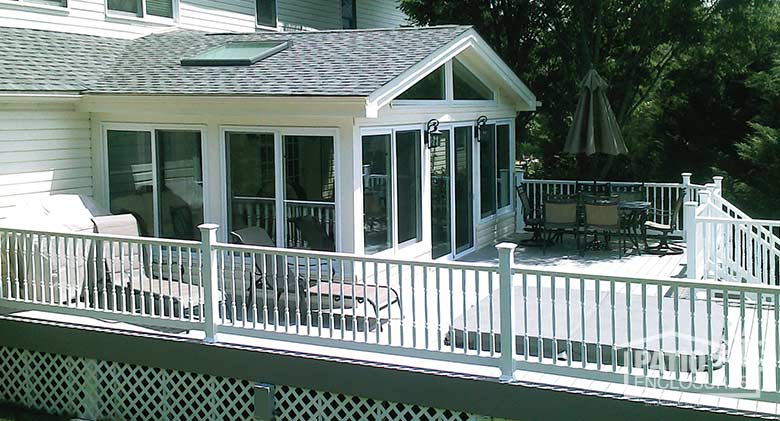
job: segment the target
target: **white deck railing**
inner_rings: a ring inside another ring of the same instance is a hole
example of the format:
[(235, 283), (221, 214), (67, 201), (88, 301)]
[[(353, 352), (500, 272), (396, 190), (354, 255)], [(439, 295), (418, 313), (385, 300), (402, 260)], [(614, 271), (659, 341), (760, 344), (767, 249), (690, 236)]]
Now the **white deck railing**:
[(47, 232), (0, 228), (0, 306), (20, 311), (37, 310), (128, 322), (146, 326), (204, 330), (207, 341), (219, 341), (220, 333), (375, 352), (390, 356), (409, 356), (499, 368), (505, 380), (512, 377), (516, 368), (624, 383), (682, 389), (692, 386), (718, 393), (756, 393), (758, 397), (780, 392), (780, 351), (779, 288), (767, 285), (680, 279), (656, 279), (557, 271), (513, 265), (513, 244), (499, 245), (499, 265), (392, 259), (356, 255), (234, 245), (216, 242), (216, 225), (204, 225), (202, 242)]
[[(695, 225), (695, 230), (691, 230), (688, 242), (689, 258), (689, 269), (692, 265), (698, 279), (702, 278), (773, 285), (780, 285), (780, 274), (777, 269), (780, 264), (780, 221), (753, 219), (721, 196), (719, 188), (712, 184), (707, 191), (702, 194), (703, 199), (700, 204), (687, 203), (688, 214)], [(695, 260), (691, 260), (691, 250), (694, 250)]]
[[(531, 207), (531, 215), (535, 217), (542, 216), (537, 214), (542, 208), (543, 201), (547, 195), (572, 195), (577, 193), (578, 184), (587, 187), (594, 185), (601, 187), (608, 185), (613, 193), (619, 193), (627, 188), (641, 186), (645, 193), (645, 200), (651, 203), (651, 210), (648, 214), (648, 220), (676, 227), (675, 234), (681, 236), (684, 223), (682, 212), (675, 214), (674, 204), (684, 192), (687, 200), (699, 201), (699, 192), (703, 190), (705, 186), (691, 183), (691, 173), (682, 173), (682, 181), (678, 183), (640, 182), (614, 181), (574, 180), (549, 180), (524, 178), (522, 171), (517, 171), (517, 184), (525, 186)], [(518, 214), (522, 215), (522, 203), (518, 202)], [(518, 222), (522, 222), (521, 217)]]

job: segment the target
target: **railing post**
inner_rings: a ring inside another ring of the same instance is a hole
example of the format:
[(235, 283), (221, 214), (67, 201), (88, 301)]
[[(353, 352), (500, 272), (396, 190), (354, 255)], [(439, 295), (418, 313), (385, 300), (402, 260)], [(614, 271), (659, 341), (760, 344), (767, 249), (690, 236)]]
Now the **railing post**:
[(696, 214), (698, 203), (694, 201), (686, 201), (684, 205), (684, 220), (687, 261), (686, 277), (690, 279), (697, 279), (697, 257), (699, 244), (697, 244), (696, 225)]
[(505, 381), (510, 381), (514, 380), (516, 347), (515, 338), (515, 313), (516, 315), (514, 289), (512, 279), (512, 268), (514, 257), (514, 251), (517, 246), (516, 244), (507, 242), (496, 245), (499, 257), (499, 296), (500, 300), (499, 304), (500, 318), (500, 349), (501, 353), (500, 357), (499, 366), (501, 373), (500, 380)]
[[(516, 228), (515, 232), (519, 233), (524, 231), (523, 205), (519, 197), (515, 196), (516, 208)], [(520, 168), (516, 168), (515, 173), (515, 186), (522, 186), (524, 182), (524, 170)]]
[(201, 246), (202, 264), (201, 279), (204, 290), (204, 301), (203, 316), (205, 336), (205, 341), (209, 343), (213, 343), (217, 342), (217, 322), (219, 318), (219, 309), (218, 300), (219, 294), (217, 278), (217, 251), (212, 247), (216, 242), (217, 224), (202, 224), (198, 226), (201, 232)]
[(723, 176), (714, 176), (713, 179), (713, 184), (715, 185), (714, 194), (718, 196), (722, 196), (722, 188)]

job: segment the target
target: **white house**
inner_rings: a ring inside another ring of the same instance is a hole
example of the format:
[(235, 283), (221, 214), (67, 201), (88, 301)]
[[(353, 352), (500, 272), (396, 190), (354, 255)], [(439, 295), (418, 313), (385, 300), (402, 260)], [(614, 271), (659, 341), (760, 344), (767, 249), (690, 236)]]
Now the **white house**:
[[(221, 240), (232, 240), (230, 233), (251, 226), (261, 227), (277, 246), (317, 248), (332, 251), (411, 256), (454, 257), (488, 244), (514, 230), (512, 182), (516, 114), (533, 109), (537, 102), (530, 91), (472, 28), (456, 26), (422, 28), (368, 29), (241, 34), (200, 32), (176, 28), (129, 40), (19, 28), (2, 28), (2, 83), (4, 164), (0, 206), (10, 206), (31, 195), (67, 192), (88, 194), (114, 213), (134, 213), (144, 235), (195, 240), (199, 223), (219, 223)], [(311, 214), (328, 238), (317, 240), (296, 224), (295, 218)]]

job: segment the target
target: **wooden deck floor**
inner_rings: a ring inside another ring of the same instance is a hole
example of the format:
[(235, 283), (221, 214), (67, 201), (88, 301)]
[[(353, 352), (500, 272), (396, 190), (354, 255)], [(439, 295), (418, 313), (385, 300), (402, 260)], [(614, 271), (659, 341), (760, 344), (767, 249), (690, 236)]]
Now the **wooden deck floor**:
[[(515, 253), (515, 264), (525, 266), (531, 266), (556, 270), (603, 274), (657, 278), (676, 277), (685, 277), (686, 254), (661, 256), (631, 251), (621, 258), (618, 250), (604, 251), (587, 251), (581, 256), (573, 240), (567, 239), (561, 244), (555, 244), (544, 250), (539, 247), (528, 247), (520, 245), (519, 241), (529, 236), (524, 234), (519, 234), (502, 240), (519, 244)], [(457, 260), (466, 262), (498, 262), (497, 250), (492, 245), (475, 251)], [(684, 249), (686, 245), (681, 241), (676, 241), (674, 245)]]

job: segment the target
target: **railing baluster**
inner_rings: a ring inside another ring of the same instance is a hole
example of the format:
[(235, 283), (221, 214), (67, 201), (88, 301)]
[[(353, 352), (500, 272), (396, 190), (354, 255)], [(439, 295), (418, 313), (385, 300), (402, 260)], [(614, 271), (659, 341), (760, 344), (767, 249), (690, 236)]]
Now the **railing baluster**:
[(494, 272), (492, 270), (487, 272), (488, 276), (488, 294), (489, 312), (490, 316), (488, 321), (489, 325), (489, 348), (490, 356), (493, 357), (495, 356), (495, 331), (494, 322), (495, 316), (493, 302), (493, 296), (494, 292), (493, 283), (493, 276)]
[(680, 333), (679, 322), (679, 291), (676, 285), (673, 287), (674, 307), (674, 329), (675, 351), (674, 356), (675, 360), (674, 364), (675, 372), (675, 379), (679, 381), (680, 379), (681, 360), (680, 347), (680, 338), (679, 331)]
[(542, 282), (542, 278), (539, 274), (536, 277), (536, 292), (537, 314), (537, 345), (538, 359), (540, 363), (543, 362), (543, 351), (542, 328), (542, 302), (541, 298)]
[(594, 289), (595, 291), (594, 298), (596, 310), (596, 348), (597, 368), (600, 372), (601, 368), (602, 370), (603, 354), (601, 338), (601, 301), (600, 288), (601, 280), (594, 277)]
[(527, 362), (529, 360), (530, 346), (528, 334), (528, 323), (527, 288), (527, 277), (526, 273), (522, 273), (522, 288), (523, 310), (523, 317), (524, 325), (523, 336), (524, 358)]
[(463, 307), (462, 305), (464, 324), (464, 355), (468, 350), (468, 337), (467, 298), (466, 290), (467, 286), (466, 280), (467, 276), (467, 270), (460, 270), (461, 278), (462, 289), (461, 291), (463, 299)]
[(695, 287), (690, 287), (689, 290), (690, 297), (689, 298), (690, 326), (691, 332), (690, 336), (691, 348), (691, 381), (695, 382), (698, 369), (698, 361), (696, 351), (696, 340), (695, 317), (695, 313), (696, 291)]
[[(451, 330), (450, 334), (451, 340), (451, 352), (455, 352), (455, 342), (456, 342), (454, 325), (454, 288), (453, 271), (450, 267), (448, 270), (448, 286), (449, 296), (450, 322)], [(464, 317), (464, 322), (463, 326), (464, 332), (466, 329), (466, 323)], [(464, 342), (464, 346), (466, 346), (466, 342)]]
[[(478, 355), (482, 353), (482, 340), (481, 317), (481, 310), (480, 287), (481, 280), (480, 278), (481, 272), (477, 270), (474, 270), (475, 294), (476, 300), (475, 304), (476, 308), (476, 351)], [(464, 269), (464, 273), (466, 272)]]
[(726, 356), (724, 366), (725, 385), (727, 388), (730, 384), (730, 353), (729, 334), (730, 328), (728, 320), (729, 296), (729, 290), (724, 288), (723, 291), (723, 311), (724, 323), (725, 329), (723, 330), (724, 340), (723, 342), (725, 350), (724, 351), (724, 355)]
[(665, 369), (666, 359), (666, 353), (664, 349), (664, 345), (663, 340), (665, 333), (663, 325), (663, 300), (664, 296), (663, 291), (663, 286), (660, 284), (658, 284), (657, 289), (657, 300), (658, 322), (659, 353), (659, 374), (660, 378), (663, 378)]
[(747, 360), (746, 338), (747, 332), (746, 332), (745, 309), (745, 295), (744, 291), (740, 291), (740, 336), (741, 358), (741, 375), (740, 384), (743, 389), (746, 385), (746, 375), (747, 369), (746, 358)]
[[(441, 288), (441, 272), (439, 267), (435, 267), (435, 287), (436, 293), (437, 335), (437, 349), (441, 352), (443, 343), (442, 323)], [(449, 339), (454, 342), (454, 337), (450, 334)]]
[(706, 292), (706, 300), (707, 322), (707, 344), (708, 348), (707, 352), (708, 360), (704, 362), (707, 364), (708, 376), (708, 384), (713, 385), (713, 365), (712, 338), (712, 289), (707, 287)]
[[(389, 262), (385, 262), (386, 283), (388, 296), (388, 305), (387, 310), (388, 314), (387, 331), (387, 345), (393, 345), (393, 310), (392, 312), (393, 304), (393, 289), (390, 281), (391, 275), (391, 266)], [(439, 322), (439, 351), (441, 351), (442, 342), (441, 333), (441, 306), (439, 301), (438, 308), (437, 319)], [(437, 301), (440, 297), (439, 285), (438, 282), (439, 272), (437, 267)], [(398, 297), (398, 304), (400, 305), (401, 297)]]
[(616, 333), (615, 303), (615, 281), (610, 279), (610, 301), (611, 323), (611, 353), (612, 371), (615, 372), (617, 371), (617, 362)]
[(756, 307), (757, 313), (757, 318), (758, 326), (757, 324), (758, 342), (758, 390), (763, 391), (764, 379), (763, 367), (764, 357), (763, 314), (763, 299), (762, 294), (760, 291), (757, 295), (757, 303)]
[(423, 274), (422, 285), (423, 307), (423, 318), (424, 340), (424, 348), (429, 350), (429, 323), (428, 288), (428, 273), (427, 268), (423, 267), (422, 276)]
[[(380, 283), (380, 279), (378, 271), (378, 264), (375, 260), (373, 263), (374, 281), (375, 312), (376, 326), (375, 330), (376, 332), (376, 343), (380, 344), (381, 321), (380, 314), (380, 304), (379, 295)], [(390, 299), (389, 294), (389, 286), (388, 289), (388, 300)]]
[(647, 284), (640, 284), (641, 289), (641, 301), (642, 323), (642, 336), (643, 340), (642, 357), (642, 364), (643, 374), (646, 378), (648, 376), (649, 362), (647, 344), (648, 331), (647, 328)]
[(630, 376), (633, 372), (634, 364), (633, 357), (634, 351), (632, 346), (631, 311), (631, 293), (629, 284), (624, 284), (625, 295), (626, 313), (626, 327), (627, 343), (626, 347), (627, 351), (627, 359), (626, 363), (627, 367), (627, 372)]
[[(579, 280), (580, 292), (580, 304), (581, 336), (581, 345), (582, 363), (582, 367), (585, 368), (587, 364), (587, 355), (586, 332), (586, 324), (585, 309), (584, 305), (585, 301), (585, 279), (581, 277)], [(568, 276), (567, 279), (568, 282)]]
[[(552, 342), (551, 344), (552, 348), (552, 363), (557, 365), (557, 359), (558, 351), (557, 347), (556, 314), (556, 287), (557, 279), (555, 275), (551, 275), (551, 285), (550, 289), (551, 293), (551, 308), (552, 336), (551, 334)], [(568, 304), (568, 292), (565, 297), (567, 314), (567, 336), (569, 335), (568, 328), (569, 319), (568, 315), (569, 311)], [(571, 360), (571, 354), (567, 355), (567, 360)], [(541, 319), (541, 314), (539, 316)]]

